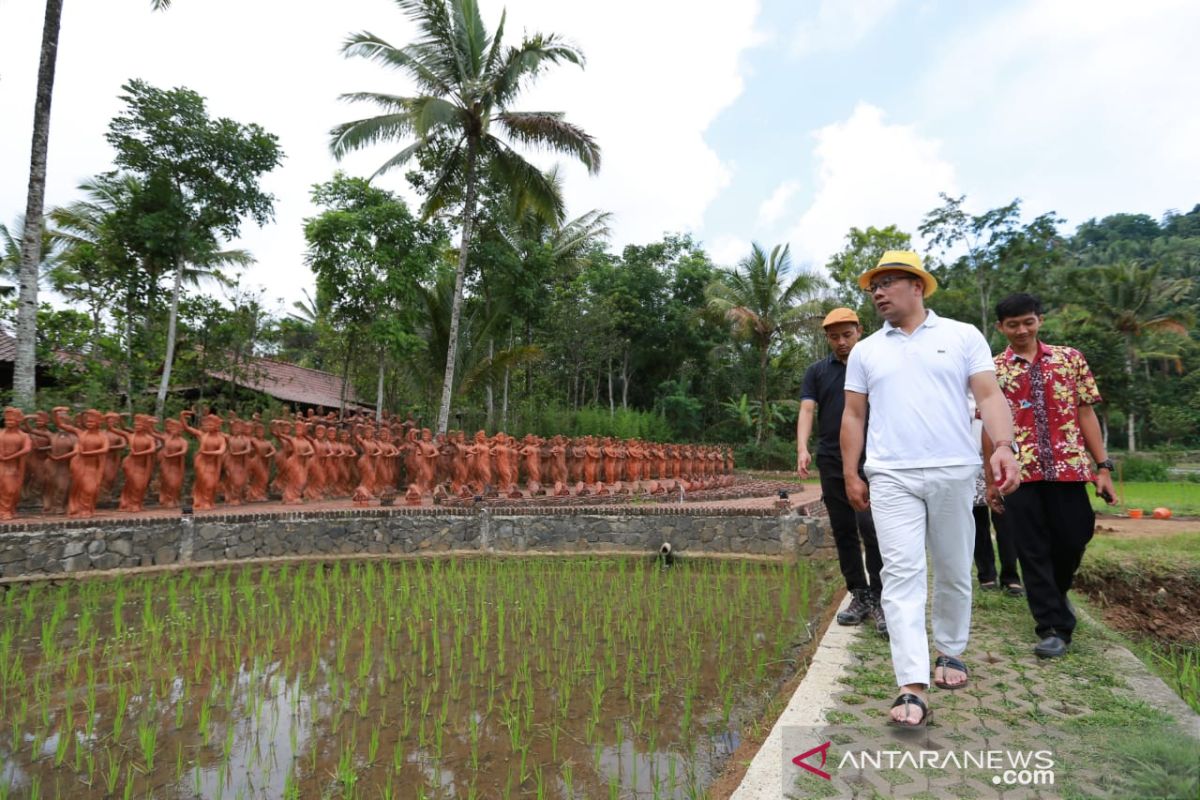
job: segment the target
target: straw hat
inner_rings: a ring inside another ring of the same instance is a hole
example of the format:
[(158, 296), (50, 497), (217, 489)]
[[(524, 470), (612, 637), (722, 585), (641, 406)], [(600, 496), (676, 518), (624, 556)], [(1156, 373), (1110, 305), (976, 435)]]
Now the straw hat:
[(907, 272), (918, 277), (923, 281), (924, 289), (923, 296), (927, 298), (937, 290), (937, 280), (922, 267), (921, 260), (918, 254), (913, 251), (890, 250), (883, 254), (875, 268), (869, 270), (859, 277), (858, 282), (861, 289), (868, 290), (876, 274), (886, 271), (897, 270)]

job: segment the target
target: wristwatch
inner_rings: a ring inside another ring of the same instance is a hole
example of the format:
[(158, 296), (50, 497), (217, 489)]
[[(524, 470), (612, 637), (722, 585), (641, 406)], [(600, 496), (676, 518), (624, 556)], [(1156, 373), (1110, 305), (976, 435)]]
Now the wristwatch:
[(995, 447), (1007, 447), (1013, 453), (1014, 457), (1019, 458), (1020, 454), (1020, 449), (1018, 444), (1013, 440), (999, 440), (994, 443)]
[(1096, 470), (1107, 469), (1110, 473), (1115, 471), (1115, 465), (1111, 458), (1106, 458), (1105, 460), (1096, 462)]

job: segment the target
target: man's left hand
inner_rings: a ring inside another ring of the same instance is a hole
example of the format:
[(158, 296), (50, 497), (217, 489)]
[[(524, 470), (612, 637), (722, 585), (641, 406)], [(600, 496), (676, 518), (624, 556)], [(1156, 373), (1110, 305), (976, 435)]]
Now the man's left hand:
[(1118, 502), (1115, 495), (1111, 474), (1106, 470), (1101, 470), (1096, 473), (1096, 478), (1095, 483), (1097, 496), (1106, 499), (1106, 503), (1111, 506), (1116, 505)]
[(1016, 490), (1020, 484), (1020, 469), (1011, 450), (1004, 447), (997, 447), (992, 454), (990, 464), (993, 476), (993, 482), (1000, 494), (1005, 495), (1010, 494)]

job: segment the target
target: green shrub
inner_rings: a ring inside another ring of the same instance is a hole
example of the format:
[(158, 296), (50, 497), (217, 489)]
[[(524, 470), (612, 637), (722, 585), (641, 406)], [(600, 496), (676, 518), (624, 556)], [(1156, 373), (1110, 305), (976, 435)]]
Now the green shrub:
[(1120, 474), (1123, 480), (1130, 481), (1157, 482), (1166, 482), (1170, 481), (1168, 466), (1164, 461), (1155, 458), (1132, 455), (1128, 455), (1119, 459)]
[(735, 459), (739, 467), (748, 469), (771, 470), (791, 470), (796, 468), (796, 446), (794, 441), (771, 437), (759, 446), (753, 442), (737, 446), (735, 450)]

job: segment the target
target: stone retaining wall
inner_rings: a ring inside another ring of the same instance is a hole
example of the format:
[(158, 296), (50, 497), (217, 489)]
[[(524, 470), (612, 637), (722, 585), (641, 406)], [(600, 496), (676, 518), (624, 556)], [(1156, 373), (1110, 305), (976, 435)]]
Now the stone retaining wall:
[(408, 508), (262, 514), (213, 515), (0, 525), (0, 579), (63, 573), (185, 563), (197, 564), (283, 556), (395, 554), (457, 550), (488, 552), (599, 552), (617, 550), (656, 550), (668, 540), (679, 553), (732, 553), (795, 557), (809, 555), (829, 543), (828, 520), (766, 509), (694, 509), (652, 506), (631, 508), (413, 509)]

